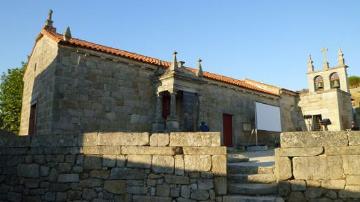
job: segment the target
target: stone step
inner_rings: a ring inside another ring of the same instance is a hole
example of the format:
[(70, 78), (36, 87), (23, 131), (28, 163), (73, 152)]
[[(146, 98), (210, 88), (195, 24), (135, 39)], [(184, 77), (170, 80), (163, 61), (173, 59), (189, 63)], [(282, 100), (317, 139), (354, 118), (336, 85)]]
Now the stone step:
[(228, 177), (227, 176), (229, 182), (240, 183), (266, 183), (266, 184), (275, 182), (276, 180), (274, 174), (229, 174)]
[(284, 201), (281, 197), (273, 196), (253, 196), (235, 195), (228, 195), (223, 197), (223, 202), (284, 202)]
[(278, 193), (278, 186), (276, 183), (270, 184), (243, 184), (233, 183), (229, 183), (228, 186), (228, 192), (231, 194), (237, 194), (254, 195), (258, 196), (263, 195), (273, 195)]
[(251, 165), (233, 164), (228, 163), (228, 174), (273, 174), (274, 167), (272, 166), (268, 166), (262, 167), (264, 166)]
[(242, 155), (236, 154), (228, 154), (228, 159), (227, 157), (228, 163), (233, 163), (244, 162), (248, 162), (249, 160), (249, 158)]

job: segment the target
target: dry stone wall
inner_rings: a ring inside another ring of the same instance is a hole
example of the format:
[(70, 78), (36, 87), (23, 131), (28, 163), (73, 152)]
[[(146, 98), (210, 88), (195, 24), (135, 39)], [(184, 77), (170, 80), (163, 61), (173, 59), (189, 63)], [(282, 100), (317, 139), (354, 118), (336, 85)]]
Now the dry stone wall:
[(0, 201), (131, 201), (135, 202), (154, 201), (166, 202), (177, 201), (222, 201), (222, 195), (227, 194), (226, 169), (226, 147), (220, 147), (220, 134), (215, 132), (201, 133), (159, 133), (155, 134), (143, 133), (117, 133), (90, 133), (79, 136), (71, 135), (36, 136), (32, 137), (26, 136), (20, 137), (4, 135), (0, 137)]
[(281, 148), (276, 150), (276, 162), (275, 162), (277, 178), (279, 182), (279, 190), (280, 194), (289, 201), (356, 201), (360, 200), (360, 132), (351, 131), (333, 132), (326, 131), (322, 132), (303, 132), (281, 133)]

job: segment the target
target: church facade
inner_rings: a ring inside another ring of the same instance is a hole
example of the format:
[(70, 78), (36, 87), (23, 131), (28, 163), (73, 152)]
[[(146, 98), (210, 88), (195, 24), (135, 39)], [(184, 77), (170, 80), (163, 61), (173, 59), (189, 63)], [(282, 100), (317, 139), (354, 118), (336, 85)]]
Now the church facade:
[[(227, 146), (244, 145), (253, 144), (255, 140), (250, 133), (255, 127), (255, 102), (279, 107), (281, 115), (281, 127), (283, 131), (307, 130), (307, 128), (302, 110), (306, 105), (298, 105), (306, 100), (296, 92), (250, 80), (240, 80), (204, 71), (199, 58), (197, 68), (186, 67), (182, 61), (178, 61), (178, 56), (175, 51), (170, 62), (89, 42), (72, 37), (69, 27), (64, 34), (57, 33), (52, 21), (50, 13), (45, 25), (38, 36), (28, 62), (24, 77), (24, 87), (21, 118), (20, 135), (77, 134), (89, 132), (127, 132), (198, 131), (201, 122), (205, 122), (211, 131), (221, 131), (223, 135), (222, 142)], [(276, 143), (279, 134), (271, 131), (259, 131), (259, 143)], [(336, 89), (338, 95), (341, 89)]]

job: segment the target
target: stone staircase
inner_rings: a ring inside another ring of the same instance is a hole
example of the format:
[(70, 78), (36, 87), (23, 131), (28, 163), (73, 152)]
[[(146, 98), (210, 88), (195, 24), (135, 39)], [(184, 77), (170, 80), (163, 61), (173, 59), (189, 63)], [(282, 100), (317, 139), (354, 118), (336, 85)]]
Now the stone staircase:
[(273, 150), (250, 152), (238, 152), (230, 150), (228, 156), (228, 196), (223, 197), (223, 202), (283, 202), (282, 198), (277, 196), (278, 194), (278, 188), (274, 174), (274, 155)]

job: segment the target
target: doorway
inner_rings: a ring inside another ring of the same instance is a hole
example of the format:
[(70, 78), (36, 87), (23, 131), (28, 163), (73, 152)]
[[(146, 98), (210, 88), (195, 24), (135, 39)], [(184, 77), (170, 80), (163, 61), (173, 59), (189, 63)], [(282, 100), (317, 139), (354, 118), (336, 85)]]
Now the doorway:
[(231, 147), (233, 146), (232, 137), (232, 115), (223, 113), (223, 142), (224, 146)]

